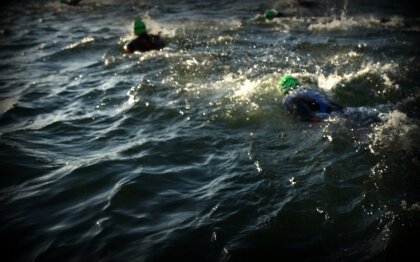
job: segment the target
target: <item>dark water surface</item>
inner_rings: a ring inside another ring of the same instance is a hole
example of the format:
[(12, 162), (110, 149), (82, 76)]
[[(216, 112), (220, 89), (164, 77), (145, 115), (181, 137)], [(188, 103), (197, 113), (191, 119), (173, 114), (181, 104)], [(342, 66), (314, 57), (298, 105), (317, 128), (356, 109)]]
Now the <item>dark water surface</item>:
[[(0, 233), (1, 261), (376, 261), (419, 260), (420, 206), (420, 88), (420, 17), (412, 1), (318, 1), (312, 9), (296, 6), (294, 1), (146, 1), (132, 0), (82, 1), (78, 7), (46, 1), (6, 1), (0, 12)], [(345, 117), (332, 117), (321, 123), (302, 123), (288, 114), (281, 106), (282, 96), (275, 90), (276, 81), (284, 74), (292, 74), (306, 84), (319, 86), (333, 99), (349, 108)], [(160, 33), (168, 45), (164, 50), (140, 54), (123, 55), (122, 46), (131, 36), (130, 22), (141, 16), (151, 32)], [(258, 15), (273, 7), (285, 14), (284, 18), (266, 21)]]

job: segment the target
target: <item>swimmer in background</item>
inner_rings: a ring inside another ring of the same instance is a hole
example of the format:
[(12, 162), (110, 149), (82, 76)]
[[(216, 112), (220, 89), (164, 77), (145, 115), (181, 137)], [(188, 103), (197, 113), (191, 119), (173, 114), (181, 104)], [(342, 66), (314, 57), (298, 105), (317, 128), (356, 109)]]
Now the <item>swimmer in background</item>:
[[(318, 6), (318, 4), (314, 2), (301, 0), (296, 0), (290, 5), (299, 8), (303, 7), (304, 8), (311, 9)], [(271, 9), (266, 11), (265, 10), (264, 17), (267, 20), (271, 20), (275, 18), (284, 17), (286, 16), (283, 13), (279, 12), (274, 9)]]
[(133, 23), (133, 32), (138, 37), (130, 41), (124, 45), (124, 51), (127, 53), (132, 53), (136, 51), (143, 52), (154, 50), (160, 50), (165, 46), (159, 35), (152, 35), (147, 33), (146, 27), (144, 23), (140, 20), (135, 20)]
[(277, 10), (271, 9), (269, 10), (267, 10), (264, 14), (264, 18), (268, 20), (272, 20), (272, 19), (280, 17), (284, 17), (284, 14), (281, 13), (276, 11)]
[(332, 112), (343, 113), (345, 109), (340, 105), (332, 101), (324, 94), (312, 88), (305, 86), (301, 86), (297, 80), (297, 79), (289, 75), (285, 75), (279, 80), (277, 89), (285, 95), (282, 102), (284, 107), (292, 114), (298, 116), (301, 120), (305, 121), (318, 122), (328, 117)]

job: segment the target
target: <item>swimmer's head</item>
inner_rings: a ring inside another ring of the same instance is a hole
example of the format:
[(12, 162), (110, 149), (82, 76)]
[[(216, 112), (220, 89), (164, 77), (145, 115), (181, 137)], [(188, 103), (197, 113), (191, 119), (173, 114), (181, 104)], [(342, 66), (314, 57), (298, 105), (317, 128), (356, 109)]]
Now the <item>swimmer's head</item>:
[(145, 24), (140, 20), (135, 20), (133, 23), (133, 31), (135, 35), (140, 35), (147, 32)]
[(269, 20), (272, 20), (277, 14), (275, 10), (267, 10), (264, 15), (265, 18)]
[(277, 88), (284, 94), (285, 94), (289, 93), (292, 89), (299, 85), (299, 83), (297, 79), (289, 75), (285, 75), (279, 80)]

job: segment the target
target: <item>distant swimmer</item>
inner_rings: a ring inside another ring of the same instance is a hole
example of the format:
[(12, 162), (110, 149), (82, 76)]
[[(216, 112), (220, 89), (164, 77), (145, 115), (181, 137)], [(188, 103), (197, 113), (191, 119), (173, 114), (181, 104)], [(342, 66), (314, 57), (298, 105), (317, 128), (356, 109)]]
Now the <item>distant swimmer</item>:
[(271, 9), (269, 10), (268, 10), (264, 13), (264, 17), (268, 20), (271, 20), (278, 17), (283, 17), (285, 16), (281, 13), (276, 11), (277, 10)]
[(133, 21), (133, 32), (137, 37), (124, 45), (124, 51), (128, 53), (132, 53), (136, 51), (143, 52), (154, 50), (160, 50), (165, 46), (162, 40), (159, 35), (152, 35), (147, 33), (146, 27), (144, 23), (140, 20)]
[(283, 105), (288, 111), (297, 116), (304, 121), (318, 122), (327, 117), (333, 112), (342, 113), (344, 112), (344, 108), (338, 104), (332, 101), (320, 92), (312, 88), (304, 86), (300, 86), (299, 82), (293, 77), (289, 75), (285, 75), (279, 80), (277, 88), (281, 92), (286, 96), (283, 99)]
[(60, 0), (61, 3), (71, 5), (76, 5), (80, 2), (82, 1), (80, 0)]

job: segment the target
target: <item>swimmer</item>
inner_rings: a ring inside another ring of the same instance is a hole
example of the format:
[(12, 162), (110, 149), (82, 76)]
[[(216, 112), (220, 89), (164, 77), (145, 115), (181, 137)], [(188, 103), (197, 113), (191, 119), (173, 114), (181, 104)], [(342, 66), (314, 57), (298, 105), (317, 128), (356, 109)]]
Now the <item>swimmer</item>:
[(289, 75), (285, 75), (279, 80), (277, 88), (281, 92), (286, 96), (283, 99), (283, 105), (288, 111), (297, 116), (304, 121), (318, 122), (328, 117), (332, 112), (343, 113), (345, 108), (332, 101), (320, 92), (312, 88), (305, 86), (300, 86), (299, 82), (293, 77)]
[(264, 17), (268, 20), (272, 20), (274, 18), (281, 17), (285, 16), (281, 13), (276, 11), (277, 10), (272, 9), (271, 10), (267, 10), (264, 14)]
[(147, 33), (146, 27), (144, 23), (140, 20), (133, 21), (133, 32), (137, 37), (124, 45), (124, 51), (128, 53), (132, 53), (136, 51), (144, 52), (152, 50), (159, 50), (163, 48), (164, 44), (159, 35), (152, 35)]

